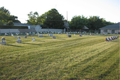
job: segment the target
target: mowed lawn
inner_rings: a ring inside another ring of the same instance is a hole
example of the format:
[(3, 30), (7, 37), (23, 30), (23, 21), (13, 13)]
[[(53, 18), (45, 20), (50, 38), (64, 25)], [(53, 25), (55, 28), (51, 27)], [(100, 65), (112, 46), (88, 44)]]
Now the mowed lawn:
[[(119, 60), (120, 56), (119, 57), (120, 49), (120, 38), (113, 41), (107, 42), (105, 41), (105, 37), (109, 37), (107, 36), (87, 36), (80, 37), (77, 33), (74, 37), (73, 33), (71, 38), (70, 38), (65, 34), (52, 34), (57, 37), (55, 38), (57, 39), (51, 39), (53, 38), (46, 35), (48, 34), (43, 34), (44, 37), (32, 36), (28, 36), (27, 40), (23, 37), (21, 37), (22, 43), (16, 43), (17, 40), (18, 39), (12, 36), (1, 36), (0, 37), (1, 40), (1, 37), (5, 37), (7, 45), (0, 45), (0, 80), (119, 80), (119, 68), (120, 68), (119, 64)], [(35, 38), (36, 41), (32, 42), (32, 37), (36, 37)]]

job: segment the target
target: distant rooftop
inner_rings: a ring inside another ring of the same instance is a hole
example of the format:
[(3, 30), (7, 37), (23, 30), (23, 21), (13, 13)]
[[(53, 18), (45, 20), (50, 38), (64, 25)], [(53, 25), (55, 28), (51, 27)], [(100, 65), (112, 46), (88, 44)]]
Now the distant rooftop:
[(18, 23), (13, 23), (15, 27), (16, 26), (30, 26), (30, 24)]
[(106, 26), (99, 29), (120, 29), (120, 21), (119, 23), (111, 25)]

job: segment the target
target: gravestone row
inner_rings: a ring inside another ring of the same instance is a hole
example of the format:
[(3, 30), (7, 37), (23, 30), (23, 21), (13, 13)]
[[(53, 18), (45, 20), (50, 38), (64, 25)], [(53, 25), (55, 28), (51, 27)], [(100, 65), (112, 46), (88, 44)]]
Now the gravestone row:
[(111, 37), (107, 37), (106, 36), (105, 41), (111, 41), (119, 38), (119, 36), (112, 36)]

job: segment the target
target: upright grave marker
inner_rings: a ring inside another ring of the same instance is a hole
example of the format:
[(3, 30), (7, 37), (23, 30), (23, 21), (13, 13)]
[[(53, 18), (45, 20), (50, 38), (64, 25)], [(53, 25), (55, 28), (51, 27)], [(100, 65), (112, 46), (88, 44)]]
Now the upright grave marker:
[(17, 37), (17, 41), (15, 42), (20, 43), (21, 43), (21, 41), (20, 37)]
[(12, 34), (11, 32), (11, 36), (15, 36)]
[(6, 45), (5, 38), (3, 36), (1, 39), (1, 45)]
[(32, 41), (35, 41), (35, 38), (32, 38)]
[(54, 37), (53, 35), (53, 39), (56, 39), (55, 35)]
[(25, 40), (27, 37), (27, 35), (25, 35)]
[(82, 37), (82, 34), (78, 35), (81, 37)]
[(50, 34), (50, 37), (53, 37), (53, 34)]
[(68, 36), (69, 37), (71, 37), (70, 33)]

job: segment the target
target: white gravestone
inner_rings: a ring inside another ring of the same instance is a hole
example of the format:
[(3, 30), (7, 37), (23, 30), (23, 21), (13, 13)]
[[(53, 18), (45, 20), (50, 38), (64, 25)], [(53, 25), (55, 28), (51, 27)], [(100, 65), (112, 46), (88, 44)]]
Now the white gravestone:
[(32, 38), (32, 41), (35, 41), (35, 38)]
[(12, 33), (11, 36), (14, 36)]
[(21, 41), (20, 37), (17, 37), (17, 41), (15, 42), (20, 43), (21, 43)]
[(3, 36), (1, 39), (1, 45), (6, 45), (5, 38)]
[(6, 34), (5, 32), (5, 36), (8, 36), (7, 32)]

